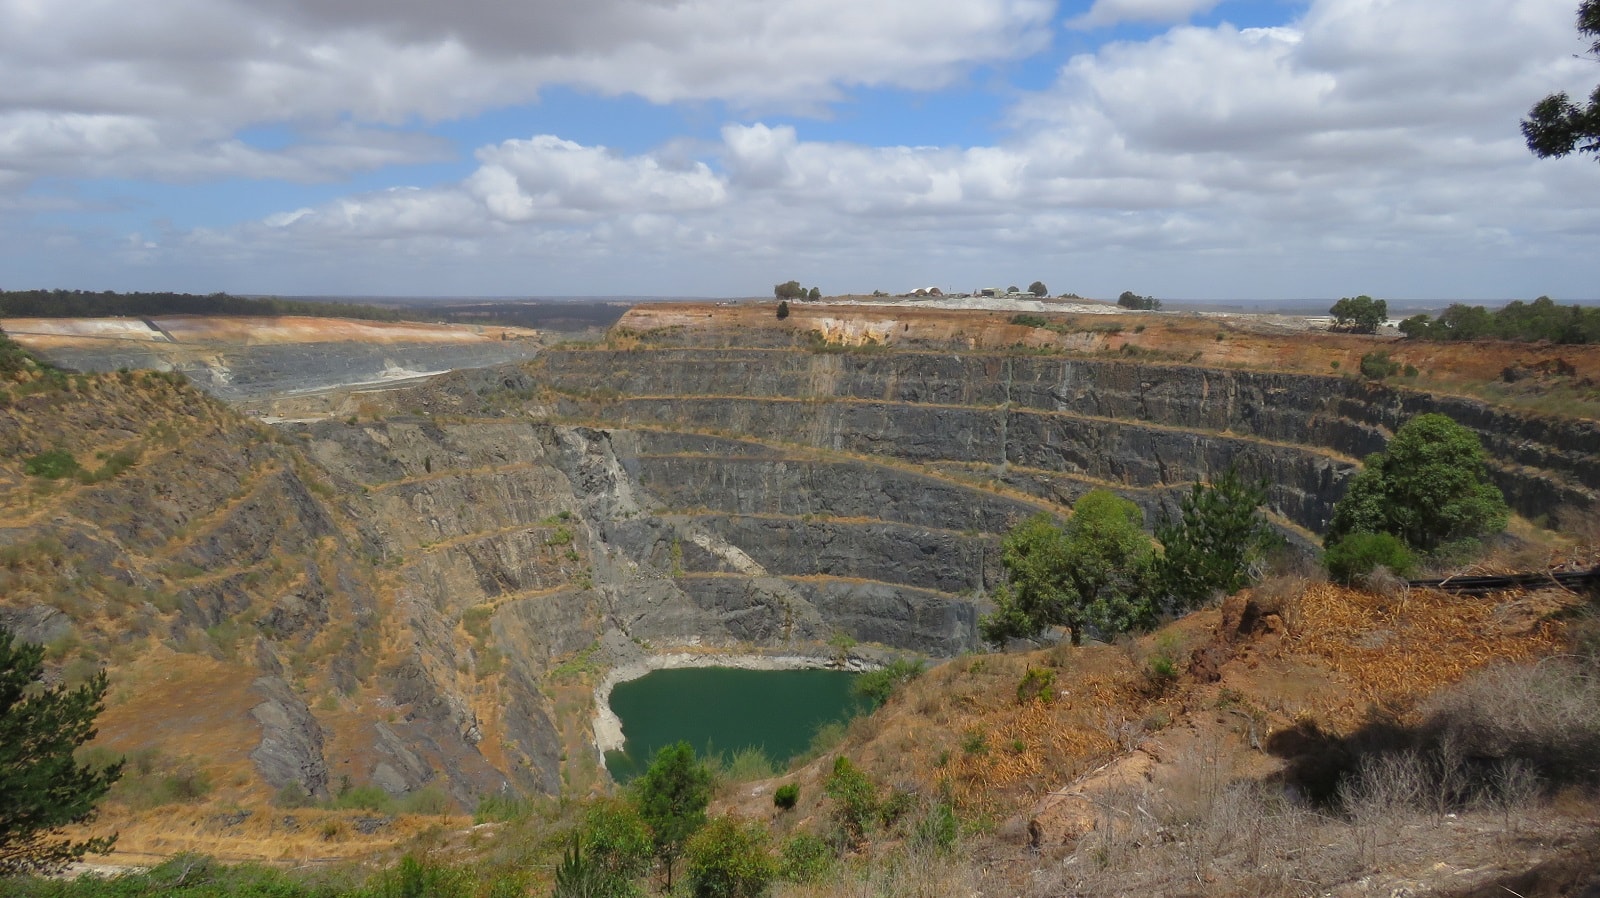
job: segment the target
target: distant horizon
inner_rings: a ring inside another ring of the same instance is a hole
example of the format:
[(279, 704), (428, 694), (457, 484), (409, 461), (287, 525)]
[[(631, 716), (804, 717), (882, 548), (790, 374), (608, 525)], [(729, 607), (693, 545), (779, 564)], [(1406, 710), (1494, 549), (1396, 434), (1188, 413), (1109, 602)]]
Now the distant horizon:
[[(332, 302), (383, 305), (422, 306), (458, 303), (608, 303), (627, 304), (681, 302), (772, 302), (776, 296), (755, 294), (731, 295), (524, 294), (476, 295), (453, 294), (303, 293), (213, 291), (247, 299), (278, 299), (309, 302)], [(1343, 296), (1283, 298), (1212, 298), (1158, 297), (1168, 311), (1177, 311), (1176, 306), (1205, 310), (1280, 308), (1297, 313), (1337, 302)], [(1374, 296), (1387, 302), (1391, 307), (1409, 310), (1440, 310), (1452, 304), (1498, 308), (1517, 301), (1530, 302), (1539, 296), (1480, 299), (1437, 297), (1410, 298)], [(145, 290), (105, 291), (82, 288), (25, 288), (31, 290), (95, 293), (183, 293), (184, 291)], [(1559, 305), (1600, 306), (1600, 298), (1571, 298), (1551, 297)], [(872, 299), (871, 290), (853, 293), (825, 294), (818, 302), (846, 297)], [(1115, 302), (1116, 296), (1080, 296), (1082, 300), (1094, 302)], [(908, 293), (891, 293), (878, 299), (890, 300), (910, 298)], [(0, 292), (26, 292), (4, 288)], [(1044, 298), (1057, 299), (1062, 297), (1052, 294)], [(796, 300), (800, 304), (814, 301)]]
[[(519, 295), (487, 296), (441, 295), (433, 296), (403, 296), (372, 294), (241, 294), (234, 295), (250, 298), (279, 298), (292, 300), (418, 304), (458, 302), (492, 303), (505, 302), (628, 302), (775, 302), (776, 297), (751, 294), (718, 296), (676, 295)], [(1277, 298), (1252, 299), (1248, 298), (1213, 299), (1156, 297), (1164, 304), (1213, 307), (1277, 305), (1287, 307), (1312, 307), (1324, 304), (1331, 306), (1344, 296)], [(1488, 307), (1500, 307), (1517, 301), (1532, 302), (1537, 296), (1493, 299), (1427, 298), (1402, 298), (1373, 296), (1394, 306), (1442, 308), (1455, 303)], [(1550, 297), (1561, 305), (1600, 305), (1600, 298), (1567, 299)], [(870, 291), (855, 293), (826, 294), (816, 302), (845, 297), (872, 298)], [(1116, 296), (1081, 298), (1087, 301), (1115, 303)], [(908, 298), (906, 294), (891, 294), (878, 299)], [(801, 305), (813, 300), (795, 300)]]

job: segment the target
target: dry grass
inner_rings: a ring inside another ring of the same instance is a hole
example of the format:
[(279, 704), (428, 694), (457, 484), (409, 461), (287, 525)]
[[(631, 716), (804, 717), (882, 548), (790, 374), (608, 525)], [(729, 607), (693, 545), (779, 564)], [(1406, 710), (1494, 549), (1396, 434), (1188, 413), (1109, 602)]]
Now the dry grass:
[(1325, 720), (1349, 723), (1368, 706), (1403, 707), (1492, 663), (1532, 659), (1559, 651), (1565, 642), (1564, 625), (1554, 621), (1539, 621), (1530, 633), (1517, 639), (1505, 639), (1495, 619), (1497, 604), (1491, 600), (1464, 598), (1421, 589), (1395, 599), (1326, 584), (1314, 584), (1306, 590), (1297, 608), (1302, 630), (1285, 648), (1315, 656), (1354, 685), (1353, 695), (1330, 697), (1322, 709)]
[(390, 817), (355, 811), (330, 811), (312, 810), (278, 811), (258, 807), (244, 822), (230, 826), (228, 810), (212, 806), (165, 813), (158, 819), (149, 815), (127, 818), (109, 814), (103, 824), (119, 831), (118, 850), (108, 860), (112, 863), (147, 863), (152, 859), (169, 857), (182, 853), (198, 853), (231, 862), (249, 861), (311, 863), (372, 856), (395, 850), (439, 827), (462, 828), (470, 824), (470, 818), (405, 815)]
[(1536, 663), (1494, 668), (1438, 694), (1428, 707), (1427, 721), (1395, 744), (1352, 742), (1359, 758), (1338, 787), (1335, 804), (1323, 810), (1300, 800), (1278, 780), (1241, 774), (1239, 753), (1203, 735), (1165, 759), (1148, 781), (1122, 781), (1094, 793), (1094, 829), (1061, 854), (1046, 853), (1026, 871), (1028, 876), (993, 874), (1029, 896), (1285, 896), (1347, 894), (1418, 894), (1491, 880), (1524, 870), (1543, 859), (1538, 846), (1559, 845), (1596, 825), (1595, 787), (1600, 784), (1600, 684), (1591, 668), (1576, 659), (1556, 658)]

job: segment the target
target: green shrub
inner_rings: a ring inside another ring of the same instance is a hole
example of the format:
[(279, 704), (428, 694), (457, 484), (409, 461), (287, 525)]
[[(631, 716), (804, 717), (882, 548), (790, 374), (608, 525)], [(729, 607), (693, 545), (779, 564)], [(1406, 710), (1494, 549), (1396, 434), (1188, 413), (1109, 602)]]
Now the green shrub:
[(824, 784), (824, 792), (836, 802), (833, 817), (846, 844), (854, 846), (864, 841), (880, 814), (880, 802), (876, 787), (862, 770), (851, 762), (848, 757), (841, 755), (836, 759), (831, 773)]
[(924, 816), (918, 821), (912, 838), (914, 846), (940, 854), (949, 854), (953, 849), (959, 835), (960, 823), (955, 811), (953, 803), (947, 798), (941, 798), (932, 805)]
[(54, 480), (76, 475), (83, 469), (71, 453), (59, 449), (44, 452), (33, 456), (24, 461), (23, 471), (25, 475)]
[(712, 819), (689, 840), (686, 846), (687, 869), (690, 892), (696, 898), (756, 898), (766, 894), (779, 872), (778, 865), (770, 850), (770, 836), (764, 824), (754, 821), (747, 823), (734, 816), (723, 816)]
[(453, 802), (447, 794), (437, 787), (430, 786), (408, 795), (399, 800), (397, 807), (400, 813), (439, 816), (449, 814), (453, 808)]
[(1048, 327), (1049, 321), (1042, 316), (1030, 314), (1017, 314), (1012, 317), (1010, 323), (1016, 325), (1039, 328)]
[(92, 472), (86, 471), (81, 471), (76, 475), (80, 482), (87, 484), (99, 483), (114, 478), (138, 462), (140, 455), (138, 448), (119, 450), (111, 454), (98, 469)]
[(1029, 666), (1017, 687), (1016, 694), (1019, 705), (1035, 701), (1050, 703), (1054, 697), (1055, 671), (1048, 668), (1034, 668)]
[(1391, 359), (1387, 351), (1374, 351), (1362, 355), (1360, 362), (1360, 371), (1363, 376), (1372, 380), (1382, 380), (1401, 372), (1401, 363)]
[(1323, 556), (1331, 580), (1348, 586), (1381, 565), (1403, 578), (1410, 576), (1415, 567), (1414, 558), (1404, 542), (1392, 534), (1359, 532), (1350, 534), (1328, 548)]
[(512, 822), (526, 820), (534, 815), (536, 808), (534, 802), (526, 797), (518, 795), (509, 795), (496, 793), (484, 796), (480, 799), (474, 812), (474, 823), (497, 822)]
[(1176, 664), (1173, 659), (1165, 655), (1157, 655), (1149, 659), (1147, 671), (1149, 678), (1155, 683), (1166, 683), (1176, 679), (1178, 673)]
[(774, 805), (780, 809), (787, 810), (794, 808), (797, 804), (799, 793), (799, 785), (795, 783), (789, 783), (778, 787), (775, 791), (773, 797)]
[(835, 859), (835, 853), (823, 839), (813, 834), (802, 832), (793, 836), (782, 846), (779, 864), (779, 876), (786, 881), (803, 884), (818, 882), (831, 870)]
[(374, 898), (471, 898), (476, 890), (476, 878), (470, 869), (452, 866), (407, 854), (395, 867), (378, 872), (369, 884), (367, 894)]
[(776, 766), (759, 746), (748, 746), (734, 752), (731, 756), (725, 759), (718, 759), (720, 766), (719, 775), (724, 781), (738, 783), (771, 778), (778, 772)]
[(126, 757), (121, 780), (112, 788), (111, 797), (122, 802), (134, 810), (144, 810), (173, 804), (197, 802), (211, 792), (212, 783), (208, 774), (199, 768), (193, 759), (167, 757), (151, 747), (130, 752)]
[(799, 757), (807, 760), (814, 759), (834, 749), (843, 742), (847, 734), (847, 726), (843, 723), (836, 720), (820, 726), (813, 735), (805, 753)]
[(632, 882), (647, 873), (654, 849), (649, 828), (635, 806), (626, 800), (614, 798), (601, 800), (591, 805), (585, 815), (581, 836), (590, 862), (599, 869), (616, 896), (637, 893)]
[(395, 809), (395, 801), (385, 790), (378, 786), (369, 784), (344, 790), (328, 804), (332, 809), (361, 810), (384, 813), (392, 813)]
[(900, 685), (921, 675), (924, 670), (924, 663), (919, 660), (898, 658), (885, 667), (858, 675), (852, 685), (852, 691), (854, 695), (868, 702), (875, 708), (883, 705)]
[(275, 794), (272, 802), (275, 807), (293, 809), (307, 807), (313, 804), (311, 796), (299, 782), (290, 780), (283, 785)]

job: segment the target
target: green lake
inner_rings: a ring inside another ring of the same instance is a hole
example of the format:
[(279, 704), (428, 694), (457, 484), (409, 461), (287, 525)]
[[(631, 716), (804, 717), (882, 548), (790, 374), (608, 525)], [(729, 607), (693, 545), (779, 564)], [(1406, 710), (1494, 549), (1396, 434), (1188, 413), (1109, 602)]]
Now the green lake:
[(685, 740), (702, 756), (709, 750), (727, 756), (745, 747), (758, 746), (780, 769), (788, 759), (805, 751), (815, 733), (826, 723), (845, 720), (865, 707), (850, 692), (855, 673), (831, 670), (750, 670), (721, 667), (660, 670), (614, 687), (608, 704), (623, 724), (624, 750), (606, 753), (606, 766), (615, 780), (625, 782), (642, 772), (659, 748)]

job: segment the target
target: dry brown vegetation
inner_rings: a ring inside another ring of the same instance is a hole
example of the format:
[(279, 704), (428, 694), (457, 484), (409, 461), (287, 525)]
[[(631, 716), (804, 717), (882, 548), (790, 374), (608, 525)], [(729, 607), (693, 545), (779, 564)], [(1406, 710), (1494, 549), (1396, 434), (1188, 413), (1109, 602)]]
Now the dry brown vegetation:
[[(1475, 887), (1549, 862), (1538, 882), (1555, 883), (1600, 821), (1600, 685), (1583, 596), (1510, 593), (1482, 600), (1428, 593), (1388, 596), (1287, 576), (1128, 644), (964, 657), (942, 665), (908, 686), (874, 717), (855, 723), (840, 748), (885, 786), (924, 796), (951, 794), (968, 822), (961, 864), (917, 857), (902, 835), (887, 833), (826, 885), (782, 889), (779, 894), (937, 894), (940, 877), (964, 885), (963, 894), (1080, 895), (1315, 895), (1420, 894)], [(765, 783), (728, 802), (741, 813), (767, 816), (783, 831), (825, 825), (829, 803), (820, 796), (828, 758), (775, 781), (802, 784), (798, 812), (775, 812)], [(1017, 701), (1017, 685), (1030, 670), (1053, 670), (1057, 690), (1049, 701)], [(1172, 682), (1152, 673), (1157, 657), (1177, 657), (1187, 672)]]

